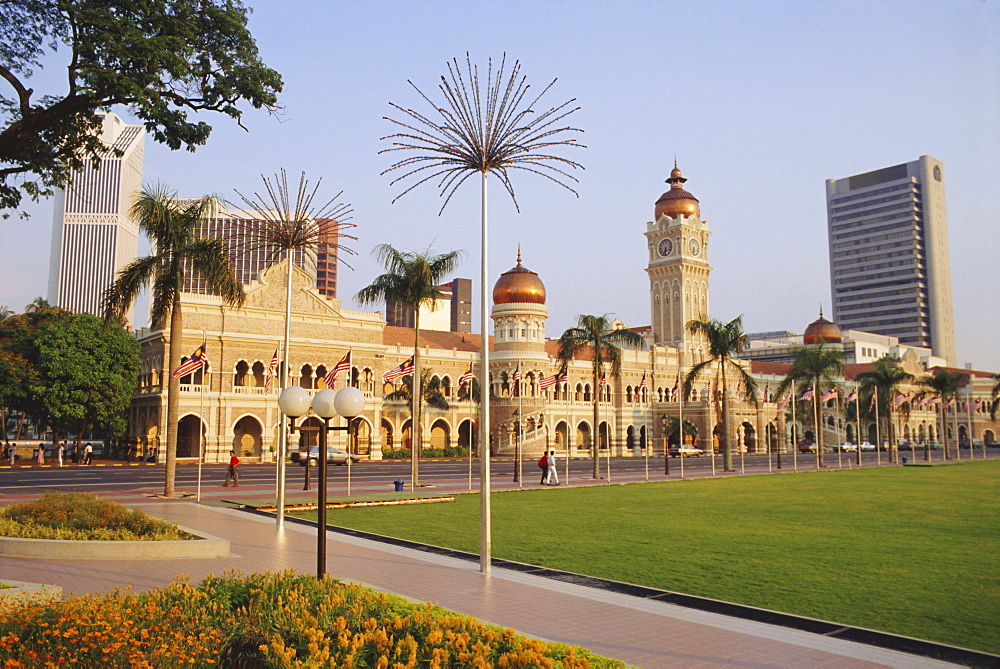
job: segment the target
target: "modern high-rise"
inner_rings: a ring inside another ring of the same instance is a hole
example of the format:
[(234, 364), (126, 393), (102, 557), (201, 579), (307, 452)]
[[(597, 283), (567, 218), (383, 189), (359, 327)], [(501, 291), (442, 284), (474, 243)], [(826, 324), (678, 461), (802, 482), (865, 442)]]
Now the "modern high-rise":
[[(464, 278), (456, 278), (449, 282), (438, 286), (442, 296), (432, 304), (423, 305), (420, 310), (421, 329), (468, 333), (472, 333), (472, 280)], [(413, 309), (400, 304), (386, 301), (386, 320), (388, 325), (411, 328), (415, 326), (415, 313)]]
[(914, 161), (826, 182), (830, 268), (834, 321), (841, 328), (897, 337), (901, 343), (931, 349), (935, 355), (954, 363), (956, 358), (943, 164), (926, 154)]
[[(141, 125), (129, 125), (113, 112), (98, 114), (102, 119), (101, 140), (107, 148), (99, 160), (88, 160), (83, 168), (73, 173), (65, 188), (55, 193), (48, 293), (48, 300), (51, 304), (76, 312), (99, 314), (102, 293), (113, 281), (116, 273), (137, 257), (139, 229), (127, 216), (134, 197), (141, 190), (145, 128)], [(132, 310), (126, 314), (126, 324), (132, 326)]]

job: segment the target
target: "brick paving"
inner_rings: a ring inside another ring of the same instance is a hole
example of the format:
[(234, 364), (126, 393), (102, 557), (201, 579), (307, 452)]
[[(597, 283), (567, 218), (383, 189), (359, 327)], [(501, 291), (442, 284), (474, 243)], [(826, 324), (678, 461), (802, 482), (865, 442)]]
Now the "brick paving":
[[(330, 532), (328, 540), (328, 572), (336, 578), (354, 581), (420, 601), (428, 601), (540, 638), (585, 646), (602, 655), (618, 658), (636, 667), (940, 667), (945, 663), (814, 634), (699, 611), (498, 568), (489, 575), (480, 574), (477, 564)], [(186, 574), (194, 582), (210, 574), (236, 569), (246, 572), (292, 569), (311, 574), (315, 569), (316, 529), (290, 523), (279, 529), (272, 519), (233, 509), (211, 507), (178, 500), (148, 501), (140, 505), (152, 514), (233, 542), (230, 558), (178, 560), (71, 560), (0, 558), (0, 571), (4, 578), (60, 585), (67, 594), (99, 593), (126, 586), (146, 590), (168, 583), (175, 575)], [(211, 497), (232, 498), (235, 491), (211, 491)], [(263, 490), (241, 489), (240, 494), (260, 496)]]

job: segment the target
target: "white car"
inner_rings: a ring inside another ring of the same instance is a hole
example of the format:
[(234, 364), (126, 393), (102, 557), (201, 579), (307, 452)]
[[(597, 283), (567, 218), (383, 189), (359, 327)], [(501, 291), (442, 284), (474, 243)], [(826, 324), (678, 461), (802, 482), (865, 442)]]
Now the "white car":
[(671, 446), (668, 452), (671, 457), (699, 457), (704, 454), (704, 450), (700, 449), (689, 444), (685, 444), (679, 447), (677, 446)]
[[(349, 459), (351, 464), (356, 464), (365, 459), (365, 456), (354, 454), (350, 454), (339, 448), (328, 445), (327, 452), (327, 462), (339, 465), (347, 465)], [(291, 457), (292, 461), (304, 466), (307, 462), (310, 466), (314, 467), (318, 465), (319, 457), (319, 447), (315, 446), (310, 450), (307, 458), (305, 452), (292, 452)]]
[(874, 451), (876, 446), (866, 441), (861, 443), (860, 447), (862, 451)]
[(834, 451), (849, 452), (855, 452), (857, 449), (857, 444), (847, 442), (843, 442), (832, 447)]

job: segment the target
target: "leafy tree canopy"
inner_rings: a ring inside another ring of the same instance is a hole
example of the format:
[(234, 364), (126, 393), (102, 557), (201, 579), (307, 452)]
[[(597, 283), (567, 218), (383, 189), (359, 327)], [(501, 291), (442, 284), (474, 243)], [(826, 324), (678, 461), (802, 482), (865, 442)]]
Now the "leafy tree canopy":
[[(34, 199), (48, 195), (89, 159), (99, 159), (105, 150), (95, 133), (99, 125), (95, 111), (121, 104), (142, 121), (155, 140), (175, 150), (182, 147), (192, 150), (206, 143), (212, 127), (204, 121), (189, 119), (190, 112), (215, 111), (240, 121), (239, 102), (276, 112), (282, 77), (260, 60), (255, 40), (247, 28), (249, 10), (238, 0), (4, 0), (0, 1), (0, 75), (9, 87), (0, 92), (0, 210), (17, 208), (25, 194)], [(50, 52), (66, 58), (67, 88), (54, 94), (39, 94), (32, 88), (34, 72)]]
[(139, 344), (121, 328), (105, 328), (100, 318), (86, 314), (73, 314), (59, 310), (47, 310), (14, 317), (3, 323), (0, 334), (0, 374), (19, 374), (18, 385), (21, 389), (10, 401), (11, 406), (31, 413), (47, 415), (60, 427), (78, 434), (92, 426), (119, 435), (125, 428), (124, 414), (134, 390), (140, 366)]

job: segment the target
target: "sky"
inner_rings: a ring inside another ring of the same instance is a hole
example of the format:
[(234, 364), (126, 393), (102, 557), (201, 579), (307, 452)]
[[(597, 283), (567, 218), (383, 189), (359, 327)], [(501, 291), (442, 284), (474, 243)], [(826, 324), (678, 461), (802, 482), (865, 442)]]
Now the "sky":
[[(479, 280), (480, 271), (479, 179), (470, 179), (440, 216), (441, 198), (430, 183), (391, 203), (402, 191), (382, 174), (394, 161), (383, 138), (394, 130), (385, 117), (403, 118), (388, 103), (426, 110), (409, 80), (432, 96), (451, 58), (518, 60), (533, 91), (557, 80), (542, 101), (555, 105), (574, 98), (580, 109), (571, 118), (587, 148), (563, 153), (583, 164), (575, 195), (529, 172), (511, 173), (520, 213), (495, 179), (490, 184), (488, 259), (491, 282), (515, 265), (518, 244), (526, 267), (537, 272), (547, 287), (548, 337), (557, 337), (582, 314), (614, 313), (631, 327), (649, 324), (646, 228), (676, 157), (710, 227), (710, 315), (725, 321), (742, 314), (746, 331), (804, 330), (821, 308), (831, 315), (824, 181), (931, 156), (944, 163), (958, 364), (1000, 372), (1000, 316), (995, 289), (1000, 237), (1000, 0), (874, 0), (645, 2), (533, 1), (316, 2), (248, 2), (255, 9), (249, 22), (265, 63), (283, 74), (280, 116), (247, 108), (242, 128), (219, 114), (203, 116), (215, 128), (207, 144), (194, 152), (172, 151), (146, 137), (144, 182), (167, 184), (183, 196), (217, 194), (238, 202), (235, 190), (252, 193), (281, 168), (322, 181), (319, 200), (337, 195), (353, 206), (357, 253), (341, 271), (338, 294), (347, 308), (358, 308), (352, 296), (382, 271), (371, 252), (375, 244), (390, 243), (402, 250), (466, 251), (457, 275)], [(27, 207), (31, 219), (0, 221), (0, 302), (16, 311), (46, 292), (53, 204), (45, 201)], [(32, 82), (38, 93), (60, 91), (63, 59), (56, 53)]]

